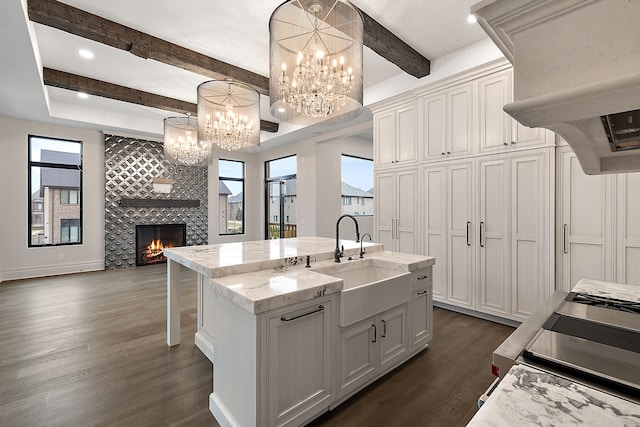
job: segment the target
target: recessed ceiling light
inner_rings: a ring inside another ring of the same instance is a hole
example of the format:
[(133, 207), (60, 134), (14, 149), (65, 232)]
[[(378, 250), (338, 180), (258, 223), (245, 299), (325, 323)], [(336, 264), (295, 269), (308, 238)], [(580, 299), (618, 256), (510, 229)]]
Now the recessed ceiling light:
[(86, 49), (80, 49), (78, 52), (79, 55), (84, 58), (88, 59), (92, 59), (94, 56), (93, 52), (90, 51)]
[(285, 108), (281, 107), (279, 109), (278, 107), (278, 112), (285, 112)]
[(477, 19), (475, 15), (471, 14), (469, 16), (468, 14), (467, 21), (468, 23), (473, 24), (477, 22)]
[(79, 92), (78, 91), (77, 96), (82, 99), (86, 99), (90, 96), (86, 93), (82, 92)]

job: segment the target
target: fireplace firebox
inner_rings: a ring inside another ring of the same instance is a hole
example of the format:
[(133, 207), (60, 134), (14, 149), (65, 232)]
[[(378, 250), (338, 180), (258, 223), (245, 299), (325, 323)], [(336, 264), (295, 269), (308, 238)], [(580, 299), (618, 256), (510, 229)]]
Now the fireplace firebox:
[(136, 225), (136, 266), (155, 264), (166, 262), (166, 258), (163, 253), (163, 249), (174, 247), (185, 246), (186, 242), (186, 224), (151, 224), (147, 225)]

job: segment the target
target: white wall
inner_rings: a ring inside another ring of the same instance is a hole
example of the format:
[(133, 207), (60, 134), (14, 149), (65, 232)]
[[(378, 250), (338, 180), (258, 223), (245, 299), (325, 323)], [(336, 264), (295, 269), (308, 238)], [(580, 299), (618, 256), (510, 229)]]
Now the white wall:
[[(343, 154), (364, 158), (373, 159), (373, 140), (353, 136), (335, 138), (318, 144), (318, 162), (321, 166), (318, 170), (317, 180), (316, 223), (316, 235), (322, 237), (335, 237), (336, 220), (342, 215), (341, 184), (341, 158)], [(353, 240), (355, 236), (355, 227), (352, 221), (347, 218), (340, 223), (340, 236), (346, 239)], [(373, 216), (363, 216), (357, 218), (361, 235), (368, 232), (373, 237)]]
[[(105, 244), (104, 239), (105, 214), (104, 195), (104, 134), (98, 131), (0, 117), (0, 201), (0, 279), (9, 280), (24, 278), (104, 269)], [(28, 247), (28, 138), (29, 134), (41, 136), (83, 141), (83, 243), (78, 245), (50, 247)]]

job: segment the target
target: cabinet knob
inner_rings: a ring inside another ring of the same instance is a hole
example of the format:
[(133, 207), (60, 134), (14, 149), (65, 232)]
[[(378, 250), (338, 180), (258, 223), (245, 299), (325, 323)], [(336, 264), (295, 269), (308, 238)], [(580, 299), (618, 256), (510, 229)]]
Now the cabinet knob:
[(508, 143), (506, 142), (504, 142), (503, 145), (508, 146)]
[(451, 154), (452, 153), (448, 151), (447, 154)]
[(445, 152), (440, 153), (444, 156), (445, 154)]

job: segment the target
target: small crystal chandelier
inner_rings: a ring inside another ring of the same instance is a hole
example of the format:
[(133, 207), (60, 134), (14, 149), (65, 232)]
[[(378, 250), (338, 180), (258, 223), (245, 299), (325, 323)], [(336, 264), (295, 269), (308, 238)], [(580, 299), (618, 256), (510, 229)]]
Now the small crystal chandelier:
[(197, 139), (198, 128), (196, 119), (188, 115), (185, 117), (169, 117), (164, 119), (164, 150), (165, 158), (170, 162), (190, 166), (200, 166), (206, 164), (210, 156), (210, 145)]
[(259, 148), (260, 140), (259, 128), (260, 124), (259, 109), (260, 95), (256, 90), (247, 85), (227, 79), (228, 80), (212, 80), (200, 84), (197, 89), (198, 99), (197, 104), (198, 118), (198, 136), (201, 141), (208, 143), (215, 148), (226, 151), (243, 151), (254, 152)]
[(348, 121), (358, 116), (362, 111), (362, 67), (363, 21), (359, 11), (346, 0), (292, 0), (282, 4), (273, 13), (270, 20), (270, 111), (273, 116), (286, 121), (301, 124), (310, 124), (319, 122), (336, 123)]

